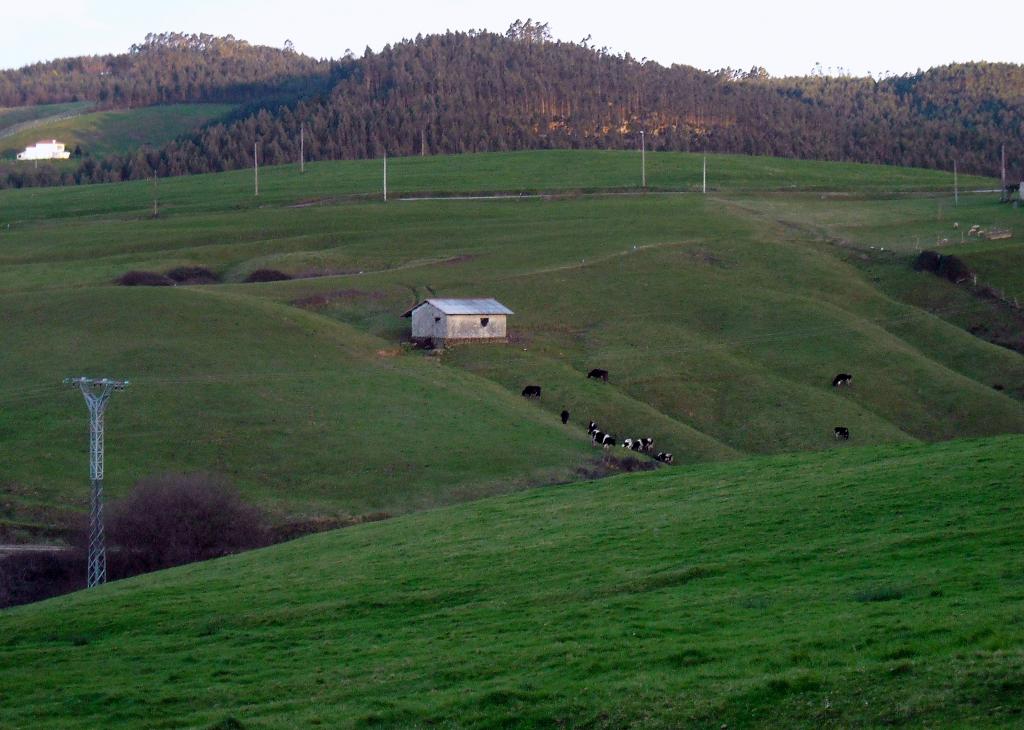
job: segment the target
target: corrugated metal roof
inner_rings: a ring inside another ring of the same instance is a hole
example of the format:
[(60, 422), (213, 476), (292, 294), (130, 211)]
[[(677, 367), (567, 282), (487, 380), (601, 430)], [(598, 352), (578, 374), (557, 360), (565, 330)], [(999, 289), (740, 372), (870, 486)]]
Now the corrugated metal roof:
[(452, 315), (459, 314), (468, 314), (472, 315), (481, 314), (514, 314), (514, 312), (492, 298), (457, 299), (449, 298), (431, 298), (419, 303), (402, 315), (408, 317), (416, 309), (424, 304), (429, 303), (444, 313)]

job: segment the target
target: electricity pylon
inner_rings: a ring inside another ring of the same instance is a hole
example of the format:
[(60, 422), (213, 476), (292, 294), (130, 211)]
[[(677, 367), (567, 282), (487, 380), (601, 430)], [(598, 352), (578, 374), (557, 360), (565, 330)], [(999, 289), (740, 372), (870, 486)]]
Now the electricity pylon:
[(66, 378), (63, 383), (78, 387), (84, 396), (89, 412), (91, 493), (90, 502), (89, 541), (87, 573), (87, 587), (90, 588), (106, 582), (106, 560), (102, 503), (102, 483), (104, 471), (104, 415), (109, 398), (114, 390), (123, 390), (130, 382), (126, 380), (115, 380), (107, 378), (98, 379), (83, 377)]

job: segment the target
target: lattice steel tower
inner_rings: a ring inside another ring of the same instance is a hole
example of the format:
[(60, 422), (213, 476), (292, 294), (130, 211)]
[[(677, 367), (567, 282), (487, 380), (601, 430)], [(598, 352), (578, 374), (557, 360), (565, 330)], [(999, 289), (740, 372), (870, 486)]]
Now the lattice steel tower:
[(82, 377), (64, 379), (65, 384), (77, 386), (84, 396), (89, 412), (91, 493), (90, 504), (89, 542), (87, 576), (87, 587), (91, 588), (106, 581), (106, 560), (102, 506), (102, 483), (104, 471), (104, 415), (109, 398), (114, 390), (123, 390), (130, 382), (126, 380), (115, 380), (107, 378), (97, 379)]

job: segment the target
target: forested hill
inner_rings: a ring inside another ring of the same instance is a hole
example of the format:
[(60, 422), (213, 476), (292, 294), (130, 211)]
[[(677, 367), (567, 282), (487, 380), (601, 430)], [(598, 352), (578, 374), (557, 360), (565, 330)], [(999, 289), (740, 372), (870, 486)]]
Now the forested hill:
[[(233, 39), (210, 39), (200, 55), (214, 53), (210, 68), (250, 69), (248, 59), (231, 66), (236, 48), (273, 57), (275, 63), (257, 63), (251, 85), (292, 82), (295, 94), (285, 105), (265, 108), (230, 123), (217, 124), (159, 150), (144, 150), (131, 157), (84, 161), (76, 172), (18, 169), (6, 184), (21, 185), (100, 181), (217, 171), (251, 165), (254, 142), (259, 146), (261, 161), (270, 164), (297, 160), (300, 124), (304, 126), (307, 160), (403, 155), (555, 148), (622, 148), (635, 146), (643, 129), (650, 149), (726, 152), (950, 169), (955, 159), (963, 172), (998, 175), (1000, 145), (1006, 143), (1013, 179), (1021, 175), (1016, 160), (1024, 154), (1024, 66), (980, 63), (949, 66), (878, 81), (869, 78), (835, 77), (770, 78), (763, 70), (705, 72), (685, 65), (663, 66), (590, 46), (551, 40), (545, 25), (516, 22), (505, 35), (471, 31), (419, 37), (332, 63), (317, 62), (290, 52), (238, 45)], [(160, 73), (173, 73), (166, 68), (135, 81), (144, 99), (185, 99), (180, 73), (170, 90), (163, 90)], [(128, 57), (187, 52), (159, 37)], [(242, 77), (230, 85), (202, 86), (207, 75), (198, 74), (194, 86), (218, 94), (235, 93), (245, 86)], [(330, 87), (300, 84), (302, 72), (329, 79)]]
[(265, 46), (255, 46), (231, 36), (217, 37), (206, 34), (161, 33), (147, 35), (143, 43), (132, 46), (128, 53), (68, 58), (30, 65), (19, 69), (0, 71), (0, 107), (8, 107), (81, 101), (92, 101), (100, 108), (120, 108), (172, 103), (217, 102), (245, 103), (267, 96), (296, 96), (321, 89), (330, 76), (331, 63), (304, 56), (287, 47), (283, 50)]

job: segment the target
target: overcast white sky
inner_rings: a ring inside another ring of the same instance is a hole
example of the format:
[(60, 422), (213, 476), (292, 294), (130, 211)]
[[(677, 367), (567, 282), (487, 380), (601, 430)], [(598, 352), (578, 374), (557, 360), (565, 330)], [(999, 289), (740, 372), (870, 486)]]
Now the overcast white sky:
[(1024, 62), (1024, 44), (1014, 17), (1018, 3), (994, 6), (988, 16), (942, 0), (823, 2), (788, 0), (647, 3), (547, 2), (486, 3), (479, 0), (392, 0), (385, 2), (226, 0), (49, 0), (37, 8), (31, 3), (0, 0), (1, 69), (59, 57), (125, 51), (149, 32), (174, 31), (232, 34), (250, 42), (280, 47), (289, 38), (298, 51), (317, 57), (341, 57), (349, 47), (359, 56), (367, 45), (377, 51), (385, 44), (427, 33), (474, 28), (502, 32), (517, 18), (547, 21), (556, 38), (577, 41), (589, 34), (594, 44), (666, 64), (681, 63), (704, 69), (765, 67), (772, 75), (804, 75), (819, 61), (825, 69), (842, 67), (855, 74), (900, 73), (956, 61), (978, 60)]

